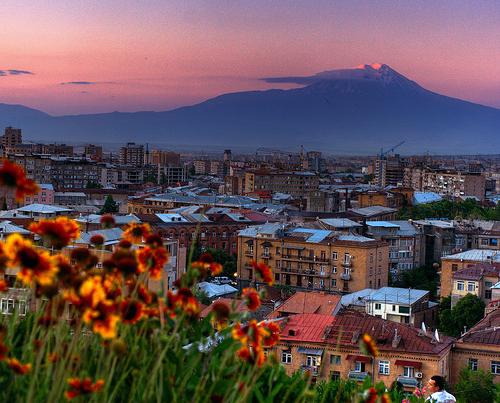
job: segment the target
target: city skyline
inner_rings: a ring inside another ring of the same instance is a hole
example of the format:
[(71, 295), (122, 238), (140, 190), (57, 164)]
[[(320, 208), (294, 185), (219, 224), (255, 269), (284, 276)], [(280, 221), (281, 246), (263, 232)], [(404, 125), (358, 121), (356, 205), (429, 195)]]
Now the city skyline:
[(414, 2), (410, 4), (382, 1), (375, 4), (364, 2), (295, 2), (290, 4), (255, 2), (149, 2), (145, 4), (112, 1), (88, 2), (79, 5), (55, 2), (5, 4), (4, 10), (9, 17), (6, 22), (0, 70), (0, 102), (26, 105), (55, 115), (120, 111), (154, 110), (160, 111), (197, 103), (222, 93), (273, 88), (290, 88), (290, 84), (265, 83), (261, 78), (279, 76), (307, 76), (326, 70), (352, 67), (366, 63), (386, 63), (432, 91), (493, 107), (500, 108), (500, 58), (499, 29), (500, 6), (494, 2), (457, 1), (451, 6)]

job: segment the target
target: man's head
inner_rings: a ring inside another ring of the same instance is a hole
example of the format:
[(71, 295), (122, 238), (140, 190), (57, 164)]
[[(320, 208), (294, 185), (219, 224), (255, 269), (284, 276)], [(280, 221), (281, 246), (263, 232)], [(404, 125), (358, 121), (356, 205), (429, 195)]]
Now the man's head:
[(440, 391), (444, 389), (444, 379), (443, 377), (438, 375), (433, 375), (429, 380), (427, 384), (427, 387), (430, 392), (433, 393)]

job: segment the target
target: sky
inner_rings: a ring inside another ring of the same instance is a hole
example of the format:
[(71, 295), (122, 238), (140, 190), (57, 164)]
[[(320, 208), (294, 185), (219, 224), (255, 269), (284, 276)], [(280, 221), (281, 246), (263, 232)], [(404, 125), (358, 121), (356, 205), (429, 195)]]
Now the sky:
[(311, 75), (320, 71), (352, 67), (367, 63), (385, 63), (423, 86), (436, 92), (500, 108), (500, 1), (473, 0), (425, 1), (262, 0), (195, 1), (187, 0), (71, 0), (4, 1), (2, 5), (2, 26), (0, 30), (0, 102), (26, 105), (56, 115), (118, 111), (165, 110), (196, 103), (226, 92), (281, 87), (261, 81), (260, 77)]

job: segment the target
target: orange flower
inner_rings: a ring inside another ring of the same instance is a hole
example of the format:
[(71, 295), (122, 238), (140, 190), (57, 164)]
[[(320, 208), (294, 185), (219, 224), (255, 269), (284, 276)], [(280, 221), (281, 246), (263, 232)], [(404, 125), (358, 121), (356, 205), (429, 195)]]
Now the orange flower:
[(363, 393), (363, 398), (364, 403), (375, 403), (377, 399), (377, 392), (375, 388), (373, 387), (371, 387)]
[(69, 219), (66, 217), (59, 217), (53, 220), (43, 219), (36, 223), (30, 224), (30, 230), (41, 236), (48, 245), (58, 249), (60, 249), (68, 245), (71, 241), (79, 238), (80, 233), (78, 224), (73, 220)]
[(114, 217), (110, 214), (105, 214), (101, 216), (100, 221), (102, 227), (105, 228), (111, 228), (115, 226), (115, 221)]
[(151, 278), (156, 279), (156, 280), (161, 279), (163, 268), (168, 261), (168, 254), (166, 250), (163, 246), (161, 247), (152, 248), (147, 246), (140, 250), (137, 254), (138, 266), (138, 272), (143, 272), (148, 271)]
[(247, 306), (250, 311), (255, 311), (260, 307), (261, 303), (260, 299), (259, 294), (254, 288), (244, 288), (242, 294), (243, 297), (246, 301)]
[(94, 308), (101, 302), (105, 300), (107, 296), (102, 281), (102, 277), (98, 276), (92, 276), (84, 281), (80, 287), (79, 294), (83, 301), (85, 301), (89, 307)]
[(27, 178), (22, 167), (5, 159), (2, 166), (0, 169), (0, 186), (4, 186), (16, 189), (15, 194), (16, 201), (22, 201), (26, 195), (32, 195), (38, 192), (39, 188), (35, 181)]
[(360, 348), (363, 352), (365, 354), (370, 355), (373, 357), (377, 357), (378, 355), (378, 350), (375, 342), (370, 335), (364, 333), (360, 341)]
[(99, 234), (94, 234), (90, 239), (90, 243), (96, 246), (100, 246), (104, 244), (105, 240), (103, 235)]
[(10, 369), (17, 374), (22, 375), (24, 375), (28, 373), (31, 369), (32, 365), (29, 363), (25, 364), (21, 364), (17, 359), (13, 358), (9, 358), (5, 361)]
[(138, 322), (141, 318), (143, 314), (144, 305), (138, 301), (132, 300), (123, 300), (120, 305), (120, 310), (122, 322), (128, 324), (134, 324)]
[(279, 340), (280, 327), (277, 323), (273, 322), (266, 322), (260, 326), (262, 337), (263, 335), (263, 345), (266, 347), (271, 347), (275, 345)]
[(256, 261), (252, 261), (251, 264), (254, 269), (255, 269), (256, 273), (263, 281), (269, 285), (273, 285), (274, 279), (273, 281), (272, 272), (269, 266), (263, 263), (257, 263)]
[(108, 315), (101, 319), (94, 320), (93, 325), (93, 331), (98, 334), (104, 339), (112, 339), (116, 337), (117, 331), (117, 325), (119, 321), (119, 316), (111, 314), (113, 315)]
[(193, 294), (189, 288), (181, 288), (174, 293), (169, 291), (167, 294), (167, 307), (171, 310), (180, 309), (189, 315), (194, 316), (198, 315), (200, 310), (200, 306), (199, 302)]
[(230, 315), (230, 308), (228, 304), (222, 301), (215, 301), (212, 306), (212, 311), (215, 317), (215, 321), (218, 327), (223, 327), (226, 325)]
[(10, 260), (8, 264), (12, 267), (21, 269), (16, 276), (26, 284), (30, 284), (34, 281), (41, 285), (49, 285), (51, 284), (58, 269), (48, 253), (44, 251), (40, 251), (35, 248), (30, 241), (25, 239), (20, 234), (13, 234), (8, 237), (5, 245), (6, 253)]
[(131, 223), (128, 227), (123, 234), (123, 239), (131, 242), (132, 243), (141, 243), (143, 239), (147, 238), (151, 234), (151, 230), (149, 224), (145, 224)]
[(8, 288), (8, 286), (5, 280), (1, 279), (0, 282), (0, 292), (3, 292), (7, 290)]
[(86, 395), (97, 392), (103, 388), (105, 382), (102, 379), (98, 380), (93, 384), (91, 378), (88, 377), (83, 379), (73, 378), (68, 379), (67, 382), (69, 386), (69, 390), (65, 392), (65, 395), (68, 400), (70, 400), (82, 395)]
[(384, 393), (381, 397), (381, 403), (391, 403), (391, 398), (389, 394), (388, 393)]

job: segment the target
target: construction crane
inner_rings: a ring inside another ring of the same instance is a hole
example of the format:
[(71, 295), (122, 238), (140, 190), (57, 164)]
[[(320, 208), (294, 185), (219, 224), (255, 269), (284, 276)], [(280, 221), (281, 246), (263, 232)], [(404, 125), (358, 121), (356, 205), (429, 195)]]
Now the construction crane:
[(388, 154), (391, 152), (392, 152), (397, 148), (398, 148), (405, 143), (405, 141), (401, 141), (401, 142), (389, 149), (385, 151), (383, 151), (383, 148), (381, 148), (379, 156), (381, 160), (382, 159)]

